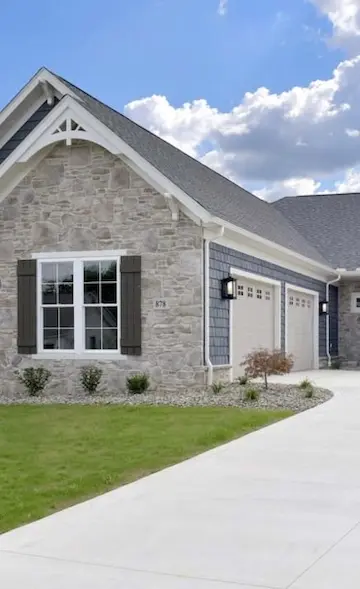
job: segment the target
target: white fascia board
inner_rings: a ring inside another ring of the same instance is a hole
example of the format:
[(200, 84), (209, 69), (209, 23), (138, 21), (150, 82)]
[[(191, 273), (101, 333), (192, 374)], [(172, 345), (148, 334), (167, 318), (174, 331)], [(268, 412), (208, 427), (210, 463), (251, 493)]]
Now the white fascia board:
[(224, 237), (214, 240), (218, 244), (255, 257), (276, 265), (313, 278), (323, 282), (327, 281), (338, 274), (333, 268), (323, 265), (304, 256), (250, 232), (218, 218), (214, 218), (214, 222), (225, 225)]
[[(0, 113), (0, 125), (11, 115), (41, 82), (48, 82), (62, 96), (67, 94), (75, 97), (75, 94), (63, 83), (49, 71), (45, 68), (41, 68), (21, 90)], [(46, 98), (44, 93), (44, 100)]]

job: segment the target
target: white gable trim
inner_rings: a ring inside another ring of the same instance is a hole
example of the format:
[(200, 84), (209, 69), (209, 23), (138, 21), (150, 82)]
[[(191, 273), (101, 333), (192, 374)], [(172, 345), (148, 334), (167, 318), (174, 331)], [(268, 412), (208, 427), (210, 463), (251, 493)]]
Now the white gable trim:
[[(38, 85), (47, 83), (57, 91), (56, 93), (59, 99), (66, 94), (75, 97), (75, 94), (63, 83), (49, 71), (45, 68), (41, 68), (10, 102), (0, 113), (0, 125), (13, 113)], [(44, 94), (44, 98), (43, 102), (47, 99), (45, 91)]]

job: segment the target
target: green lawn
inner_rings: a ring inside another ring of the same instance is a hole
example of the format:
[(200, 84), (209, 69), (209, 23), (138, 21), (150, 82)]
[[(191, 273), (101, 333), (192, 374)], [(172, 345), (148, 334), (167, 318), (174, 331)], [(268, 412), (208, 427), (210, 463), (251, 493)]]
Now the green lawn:
[(0, 406), (0, 533), (20, 525), (47, 515), (54, 511), (101, 493), (144, 476), (290, 415), (289, 411), (268, 411), (227, 408), (124, 407), (118, 406)]

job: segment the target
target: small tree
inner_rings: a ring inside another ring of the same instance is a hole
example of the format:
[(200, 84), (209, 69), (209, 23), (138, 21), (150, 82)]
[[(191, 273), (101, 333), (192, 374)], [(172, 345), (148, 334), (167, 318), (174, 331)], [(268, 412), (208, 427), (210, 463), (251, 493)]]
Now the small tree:
[(253, 351), (247, 355), (244, 361), (241, 365), (245, 367), (245, 374), (251, 378), (263, 377), (266, 390), (268, 387), (268, 376), (278, 374), (284, 374), (289, 373), (293, 366), (294, 362), (292, 355), (287, 355), (280, 350), (259, 349)]

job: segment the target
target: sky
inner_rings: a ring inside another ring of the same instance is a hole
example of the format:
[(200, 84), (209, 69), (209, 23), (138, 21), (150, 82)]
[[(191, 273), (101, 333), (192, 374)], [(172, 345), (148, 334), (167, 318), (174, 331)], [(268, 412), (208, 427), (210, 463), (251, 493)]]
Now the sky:
[(0, 45), (0, 110), (42, 65), (51, 69), (264, 199), (271, 201), (286, 195), (360, 191), (360, 0), (203, 0), (64, 0), (56, 3), (45, 0), (6, 2), (2, 7)]

